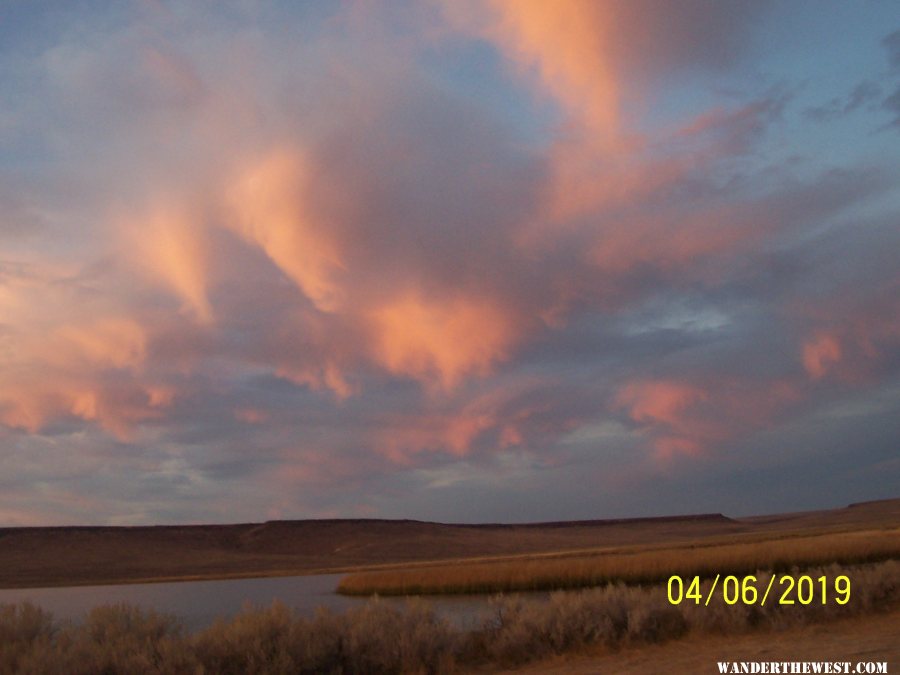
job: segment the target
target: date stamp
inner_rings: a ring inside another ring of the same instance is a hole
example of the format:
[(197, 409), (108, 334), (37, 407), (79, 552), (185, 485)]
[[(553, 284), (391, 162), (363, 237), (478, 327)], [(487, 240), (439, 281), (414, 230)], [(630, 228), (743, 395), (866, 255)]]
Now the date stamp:
[(825, 575), (814, 577), (808, 575), (772, 574), (768, 580), (760, 579), (753, 575), (740, 576), (718, 574), (706, 589), (699, 576), (684, 578), (678, 575), (670, 576), (667, 585), (668, 601), (673, 605), (679, 605), (683, 602), (692, 602), (709, 606), (712, 601), (721, 601), (728, 605), (740, 604), (765, 606), (767, 602), (782, 605), (803, 605), (835, 603), (839, 605), (849, 604), (851, 593), (851, 582), (848, 576), (840, 575), (830, 578)]

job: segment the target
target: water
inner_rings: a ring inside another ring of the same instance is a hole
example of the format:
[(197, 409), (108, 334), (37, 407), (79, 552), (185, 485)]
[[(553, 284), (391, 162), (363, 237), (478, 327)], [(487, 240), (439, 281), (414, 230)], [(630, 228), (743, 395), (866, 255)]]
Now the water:
[[(107, 604), (126, 603), (177, 616), (190, 631), (206, 628), (217, 619), (234, 615), (247, 604), (266, 607), (277, 599), (306, 616), (312, 616), (318, 607), (325, 607), (337, 613), (366, 602), (366, 598), (339, 596), (334, 591), (342, 574), (164, 583), (21, 589), (0, 589), (0, 604), (29, 601), (51, 612), (58, 619), (79, 620), (94, 606)], [(425, 599), (436, 612), (459, 626), (473, 625), (489, 607), (485, 596), (454, 596)], [(402, 598), (382, 598), (382, 602), (403, 606), (407, 601)]]

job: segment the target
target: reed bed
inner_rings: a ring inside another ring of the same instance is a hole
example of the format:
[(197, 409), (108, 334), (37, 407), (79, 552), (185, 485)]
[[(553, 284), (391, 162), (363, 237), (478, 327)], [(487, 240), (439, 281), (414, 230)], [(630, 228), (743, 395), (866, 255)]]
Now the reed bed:
[(666, 547), (643, 550), (610, 551), (600, 554), (552, 557), (524, 557), (503, 561), (461, 563), (401, 568), (350, 574), (340, 581), (337, 592), (348, 595), (386, 595), (477, 594), (528, 591), (547, 591), (590, 587), (609, 583), (644, 584), (665, 581), (672, 575), (710, 577), (719, 574), (748, 574), (760, 569), (781, 571), (831, 563), (852, 564), (873, 562), (900, 557), (900, 529), (887, 529), (792, 537), (761, 541)]
[[(93, 609), (80, 623), (59, 622), (48, 613), (30, 604), (0, 605), (0, 672), (27, 675), (111, 675), (141, 673), (152, 675), (260, 675), (288, 673), (334, 675), (405, 673), (448, 673), (520, 664), (554, 655), (589, 649), (611, 649), (669, 641), (687, 634), (729, 634), (786, 627), (893, 609), (900, 603), (900, 562), (891, 561), (854, 568), (831, 566), (809, 572), (815, 575), (846, 575), (853, 579), (852, 601), (846, 605), (784, 606), (774, 602), (764, 606), (729, 606), (717, 601), (708, 607), (685, 603), (669, 606), (665, 587), (630, 587), (619, 584), (577, 592), (558, 592), (543, 600), (511, 596), (494, 598), (480, 623), (469, 629), (453, 626), (420, 601), (412, 601), (404, 608), (389, 607), (376, 599), (342, 614), (322, 610), (312, 618), (301, 617), (279, 602), (267, 608), (251, 608), (195, 634), (187, 634), (174, 618), (126, 605), (103, 606)], [(758, 572), (761, 583), (765, 584), (767, 572)]]

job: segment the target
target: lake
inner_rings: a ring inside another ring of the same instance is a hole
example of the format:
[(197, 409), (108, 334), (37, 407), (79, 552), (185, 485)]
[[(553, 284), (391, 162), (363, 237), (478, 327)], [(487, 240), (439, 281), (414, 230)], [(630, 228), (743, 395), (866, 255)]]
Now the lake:
[[(265, 607), (277, 599), (304, 615), (311, 617), (319, 606), (338, 612), (365, 603), (368, 599), (338, 595), (334, 591), (342, 574), (304, 576), (113, 585), (20, 589), (0, 589), (0, 604), (29, 601), (53, 613), (57, 619), (78, 620), (93, 607), (106, 604), (126, 603), (177, 616), (190, 631), (204, 628), (219, 618), (235, 615), (246, 604)], [(486, 596), (428, 597), (427, 602), (440, 614), (460, 626), (470, 625), (488, 608)], [(403, 606), (407, 601), (403, 598), (382, 598), (382, 602)]]

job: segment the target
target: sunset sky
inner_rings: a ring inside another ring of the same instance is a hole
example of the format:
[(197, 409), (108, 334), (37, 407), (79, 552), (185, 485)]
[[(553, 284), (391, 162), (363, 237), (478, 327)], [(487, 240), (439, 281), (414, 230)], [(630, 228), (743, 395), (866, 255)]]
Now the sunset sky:
[(0, 8), (0, 525), (240, 522), (280, 518), (377, 517), (466, 522), (557, 520), (715, 512), (736, 515), (819, 508), (900, 495), (900, 5), (896, 2), (799, 2), (520, 0), (381, 2), (7, 0)]

